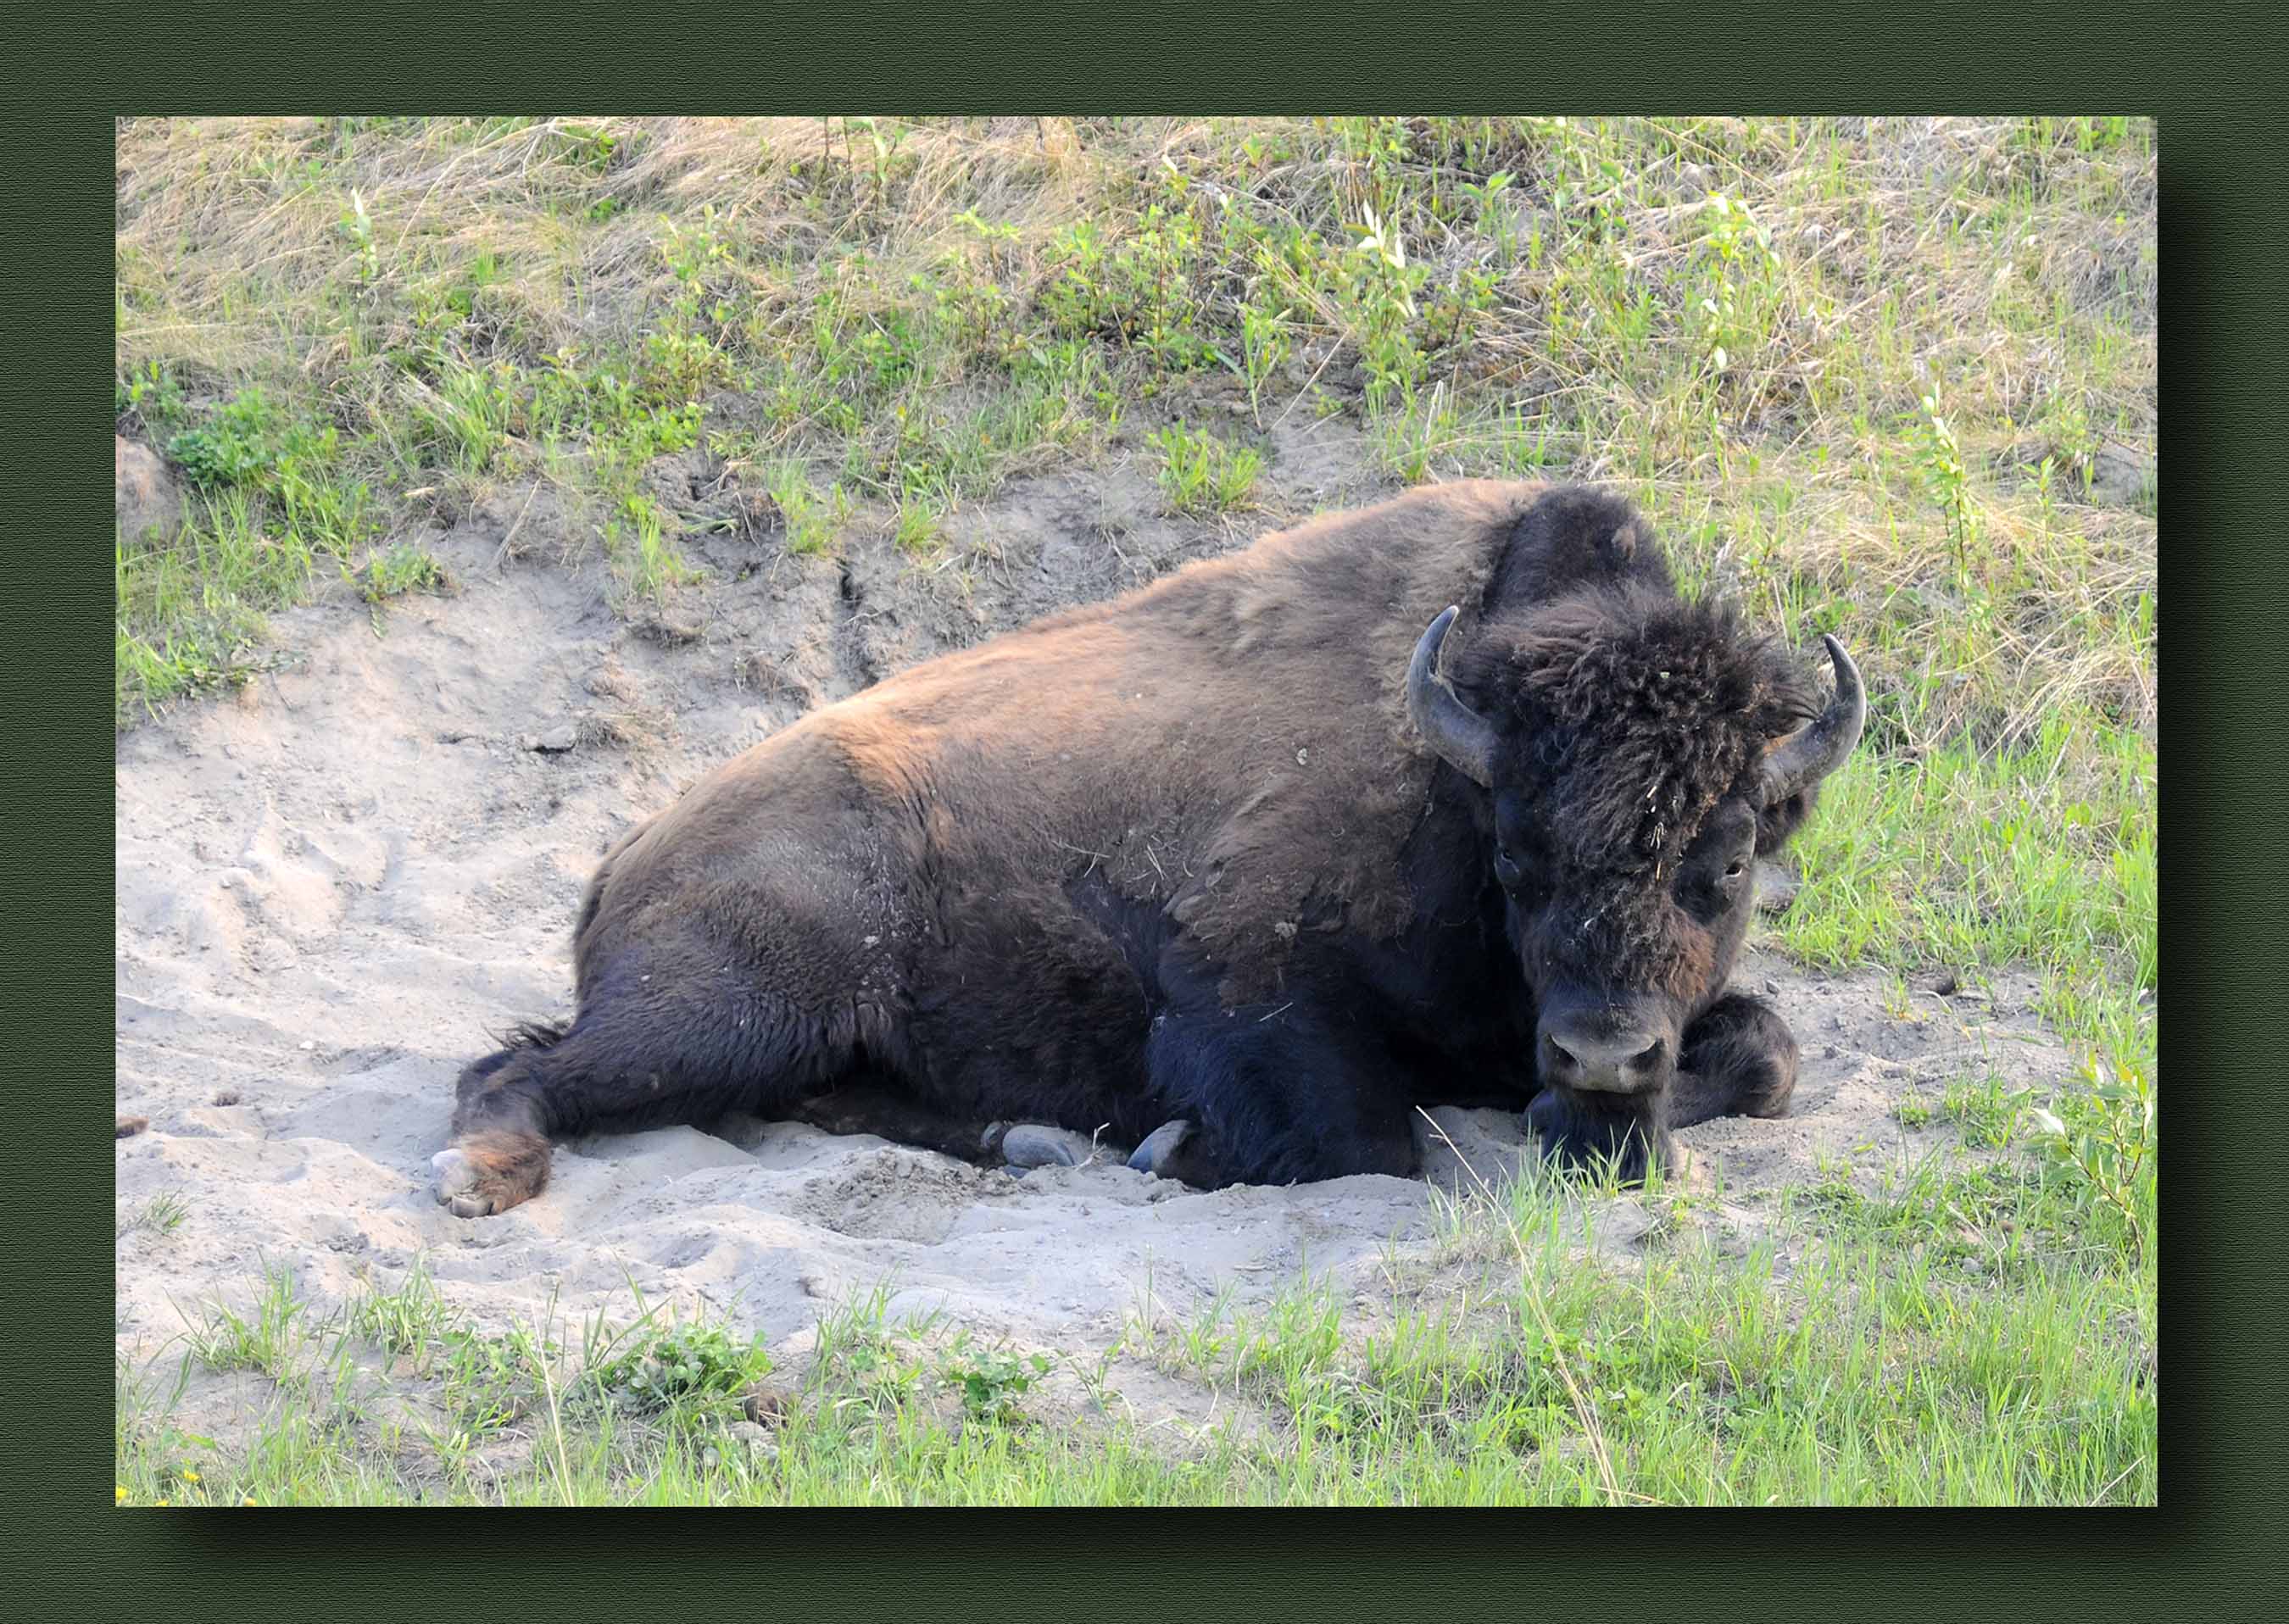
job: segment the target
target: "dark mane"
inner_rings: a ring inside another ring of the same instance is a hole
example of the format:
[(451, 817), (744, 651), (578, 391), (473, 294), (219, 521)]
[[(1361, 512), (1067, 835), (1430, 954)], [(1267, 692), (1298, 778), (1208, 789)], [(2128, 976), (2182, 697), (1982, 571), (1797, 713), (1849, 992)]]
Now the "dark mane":
[(1567, 786), (1562, 827), (1569, 844), (1617, 867), (1647, 868), (1674, 858), (1679, 844), (1721, 798), (1741, 792), (1771, 742), (1809, 721), (1818, 709), (1813, 689), (1775, 640), (1745, 630), (1735, 610), (1721, 601), (1689, 602), (1647, 584), (1591, 587), (1486, 626), (1457, 663), (1456, 676), (1512, 739), (1526, 741), (1519, 754), (1545, 781)]

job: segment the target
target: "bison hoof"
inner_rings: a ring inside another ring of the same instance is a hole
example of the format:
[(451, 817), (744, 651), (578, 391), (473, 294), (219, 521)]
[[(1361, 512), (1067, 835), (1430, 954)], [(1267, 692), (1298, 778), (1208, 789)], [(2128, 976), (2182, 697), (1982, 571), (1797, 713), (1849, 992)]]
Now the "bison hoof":
[(468, 1155), (458, 1149), (447, 1149), (431, 1158), (437, 1176), (436, 1199), (456, 1216), (468, 1219), (489, 1215), (495, 1210), (491, 1198), (476, 1192), (481, 1170)]
[(1050, 1166), (1081, 1166), (1093, 1156), (1096, 1147), (1089, 1138), (1073, 1131), (1041, 1125), (1018, 1124), (1009, 1128), (1001, 1142), (1001, 1154), (1010, 1166), (1025, 1169)]
[(1580, 1101), (1569, 1102), (1553, 1089), (1545, 1089), (1530, 1104), (1524, 1119), (1538, 1138), (1545, 1165), (1561, 1173), (1595, 1176), (1610, 1173), (1617, 1183), (1630, 1185), (1644, 1182), (1649, 1164), (1658, 1166), (1667, 1148), (1667, 1134), (1656, 1133), (1657, 1144), (1648, 1146), (1644, 1124), (1624, 1115), (1598, 1111)]
[(1137, 1172), (1166, 1176), (1177, 1151), (1192, 1134), (1192, 1124), (1186, 1119), (1175, 1119), (1162, 1125), (1138, 1145), (1128, 1161), (1129, 1167)]

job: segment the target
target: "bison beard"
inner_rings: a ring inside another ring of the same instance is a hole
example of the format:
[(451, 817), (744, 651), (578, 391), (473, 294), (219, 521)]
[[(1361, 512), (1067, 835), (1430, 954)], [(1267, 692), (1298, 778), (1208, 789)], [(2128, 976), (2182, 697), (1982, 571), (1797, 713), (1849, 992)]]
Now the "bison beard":
[(576, 926), (577, 1017), (563, 1027), (529, 1026), (462, 1074), (437, 1194), (461, 1216), (502, 1212), (542, 1190), (555, 1140), (752, 1111), (978, 1154), (993, 1118), (1098, 1131), (1189, 1182), (1280, 1182), (1414, 1170), (1413, 1106), (1435, 1101), (1508, 1100), (1562, 1163), (1612, 1158), (1631, 1178), (1668, 1152), (1670, 1130), (1717, 1114), (1786, 1110), (1796, 1046), (1773, 1010), (1725, 987), (1752, 904), (1745, 873), (1790, 838), (1859, 735), (1865, 707), (1850, 660), (1830, 641), (1837, 691), (1824, 707), (1786, 655), (1717, 607), (1681, 601), (1644, 521), (1617, 498), (1584, 489), (1464, 481), (1293, 528), (1111, 603), (1078, 609), (905, 672), (802, 720), (718, 768), (605, 856)]

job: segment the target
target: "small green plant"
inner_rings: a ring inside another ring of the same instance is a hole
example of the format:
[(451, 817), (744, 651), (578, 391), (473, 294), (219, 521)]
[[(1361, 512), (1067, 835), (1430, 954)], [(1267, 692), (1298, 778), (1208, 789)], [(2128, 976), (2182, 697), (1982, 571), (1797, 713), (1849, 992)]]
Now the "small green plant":
[(600, 175), (608, 171), (621, 147), (618, 133), (607, 128), (567, 123), (556, 130), (559, 155), (562, 160)]
[(895, 543), (901, 550), (912, 553), (926, 553), (936, 545), (943, 526), (943, 511), (939, 504), (926, 493), (913, 493), (901, 502), (897, 513), (894, 533)]
[(244, 1314), (222, 1301), (209, 1303), (185, 1337), (191, 1355), (212, 1371), (254, 1370), (286, 1385), (308, 1375), (306, 1356), (320, 1334), (289, 1267), (265, 1266), (262, 1288), (250, 1312)]
[(666, 266), (680, 285), (678, 299), (690, 299), (693, 311), (709, 275), (730, 259), (730, 229), (738, 215), (736, 205), (719, 219), (714, 204), (704, 205), (698, 223), (683, 227), (672, 218), (664, 220), (665, 237), (659, 247)]
[(1366, 405), (1370, 417), (1380, 414), (1395, 389), (1403, 403), (1410, 403), (1427, 362), (1426, 353), (1416, 344), (1415, 327), (1418, 314), (1414, 296), (1428, 275), (1427, 267), (1408, 261), (1401, 235), (1368, 207), (1362, 222), (1347, 225), (1358, 239), (1344, 263), (1344, 293), (1366, 379)]
[(774, 1367), (759, 1333), (743, 1341), (719, 1324), (695, 1321), (657, 1331), (637, 1330), (608, 1358), (587, 1370), (584, 1380), (598, 1395), (624, 1409), (642, 1413), (728, 1408)]
[(2036, 426), (2049, 448), (2050, 454), (2072, 471), (2086, 495), (2096, 476), (2096, 460), (2102, 441), (2085, 403), (2078, 398), (2062, 396), (2052, 401), (2041, 413)]
[(368, 482), (346, 474), (339, 432), (331, 426), (315, 432), (302, 424), (284, 430), (267, 482), (291, 535), (313, 552), (345, 561), (378, 528)]
[(186, 410), (183, 392), (172, 372), (156, 361), (150, 361), (131, 376), (120, 377), (116, 383), (116, 415), (124, 418), (132, 414), (154, 433), (179, 420)]
[(1699, 290), (1692, 312), (1699, 347), (1711, 378), (1721, 377), (1769, 327), (1777, 268), (1769, 231), (1757, 220), (1746, 204), (1720, 192), (1708, 198), (1701, 217), (1707, 222), (1693, 263)]
[(1048, 1355), (1038, 1352), (1024, 1357), (1007, 1348), (976, 1345), (966, 1330), (958, 1333), (938, 1360), (938, 1375), (959, 1390), (966, 1413), (979, 1421), (1000, 1424), (1020, 1419), (1017, 1401), (1038, 1378), (1047, 1373), (1054, 1363)]
[(240, 485), (259, 485), (270, 472), (279, 454), (279, 415), (259, 386), (250, 386), (220, 409), (207, 426), (184, 430), (169, 440), (167, 452), (193, 484), (211, 490)]
[(1918, 460), (1923, 471), (1926, 490), (1944, 518), (1958, 570), (1964, 568), (1977, 535), (1977, 519), (1969, 499), (1968, 482), (1956, 434), (1941, 409), (1935, 394), (1926, 394), (1919, 401), (1924, 416), (1917, 426)]
[(645, 340), (642, 357), (642, 379), (647, 388), (687, 402), (679, 410), (697, 413), (700, 408), (695, 397), (718, 384), (732, 381), (735, 375), (730, 357), (710, 335), (686, 326), (677, 324), (650, 334)]
[(2149, 1168), (2157, 1150), (2157, 1103), (2153, 1083), (2142, 1070), (2126, 1064), (2118, 1068), (2095, 1056), (2086, 1065), (2082, 1087), (2068, 1104), (2068, 1117), (2041, 1107), (2029, 1111), (2029, 1122), (2040, 1149), (2089, 1202), (2100, 1203), (2118, 1213), (2129, 1231), (2133, 1247), (2143, 1244), (2154, 1185)]
[(1998, 1149), (2012, 1143), (2027, 1103), (2027, 1090), (2006, 1088), (2001, 1079), (1990, 1074), (1975, 1079), (1959, 1079), (1948, 1084), (1942, 1091), (1940, 1109), (1958, 1127), (1963, 1143), (1972, 1148)]
[(1498, 265), (1507, 267), (1515, 256), (1515, 221), (1508, 207), (1501, 202), (1502, 195), (1516, 180), (1512, 172), (1503, 170), (1488, 175), (1480, 183), (1463, 182), (1460, 190), (1475, 203), (1479, 227), (1494, 231)]
[[(622, 506), (627, 522), (626, 530), (617, 520), (607, 524), (603, 534), (607, 551), (617, 555), (630, 590), (658, 602), (671, 588), (688, 585), (700, 578), (700, 571), (690, 563), (666, 531), (666, 516), (658, 502), (640, 492), (625, 497)], [(630, 538), (634, 544), (632, 552), (626, 544)]]
[(894, 1415), (906, 1405), (920, 1388), (925, 1365), (905, 1339), (895, 1334), (886, 1321), (890, 1292), (885, 1285), (845, 1303), (820, 1319), (810, 1381), (826, 1397), (829, 1413), (843, 1420)]
[(1424, 329), (1435, 336), (1440, 354), (1456, 357), (1467, 351), (1480, 319), (1495, 307), (1498, 281), (1495, 273), (1476, 267), (1464, 266), (1425, 295), (1423, 314)]
[(556, 1342), (522, 1330), (495, 1336), (459, 1325), (438, 1333), (443, 1381), (439, 1396), (453, 1432), (475, 1438), (497, 1432), (531, 1413), (543, 1397), (537, 1370), (561, 1351)]
[(370, 1287), (350, 1303), (346, 1325), (352, 1334), (364, 1338), (392, 1357), (410, 1360), (415, 1375), (426, 1378), (446, 1349), (446, 1338), (461, 1326), (462, 1314), (439, 1294), (423, 1261), (418, 1257), (397, 1288), (385, 1292)]
[(886, 132), (873, 117), (856, 117), (844, 120), (846, 142), (853, 127), (865, 137), (874, 191), (873, 206), (879, 211), (887, 206), (889, 187), (898, 150), (907, 136), (904, 126), (895, 126)]
[(401, 543), (370, 561), (364, 571), (363, 595), (369, 603), (379, 605), (388, 599), (411, 592), (449, 593), (454, 588), (453, 578), (445, 566), (430, 553), (410, 543)]
[(787, 458), (770, 465), (765, 472), (762, 483), (782, 518), (786, 547), (790, 553), (805, 555), (825, 553), (831, 548), (841, 504), (841, 490), (838, 484), (828, 498), (822, 498), (811, 484), (807, 466), (798, 459)]
[(353, 272), (361, 285), (371, 285), (379, 277), (379, 261), (373, 225), (361, 192), (353, 188), (348, 205), (342, 211), (337, 227), (351, 246)]
[(1241, 371), (1248, 387), (1251, 415), (1261, 427), (1261, 393), (1266, 382), (1287, 363), (1293, 351), (1288, 324), (1292, 311), (1286, 306), (1274, 313), (1249, 302), (1240, 309)]
[(1085, 220), (1054, 236), (1049, 246), (1057, 269), (1041, 296), (1054, 332), (1066, 337), (1093, 334), (1113, 338), (1144, 354), (1158, 375), (1197, 370), (1216, 358), (1196, 283), (1203, 256), (1200, 219), (1188, 209), (1157, 201), (1147, 207), (1130, 234), (1109, 245), (1097, 226)]
[(519, 378), (515, 369), (505, 362), (479, 366), (448, 362), (440, 369), (434, 386), (420, 387), (408, 406), (435, 461), (469, 474), (484, 474), (510, 438), (517, 410)]
[(491, 250), (478, 252), (458, 274), (422, 283), (411, 290), (411, 314), (415, 322), (433, 342), (442, 345), (455, 341), (482, 313), (488, 313), (487, 291), (512, 281), (506, 260)]
[(953, 223), (977, 234), (981, 240), (996, 243), (1015, 243), (1021, 234), (1014, 224), (985, 220), (974, 209), (967, 209), (953, 216)]
[(734, 381), (737, 369), (718, 337), (734, 316), (722, 275), (732, 261), (732, 228), (738, 212), (736, 205), (720, 218), (712, 203), (704, 207), (697, 225), (681, 226), (672, 218), (664, 221), (665, 237), (659, 245), (661, 256), (676, 284), (661, 323), (643, 342), (643, 378), (649, 388), (667, 399), (685, 402), (696, 418), (698, 395), (714, 385)]
[(1233, 446), (1210, 434), (1172, 424), (1147, 437), (1163, 456), (1159, 480), (1174, 512), (1188, 513), (1207, 513), (1228, 511), (1243, 505), (1252, 490), (1263, 464), (1262, 454), (1251, 448)]
[(1375, 435), (1385, 462), (1409, 484), (1420, 484), (1431, 477), (1437, 458), (1460, 445), (1465, 434), (1456, 403), (1441, 380), (1413, 403), (1411, 409), (1387, 417), (1375, 425)]
[(2022, 469), (2034, 482), (2041, 529), (2046, 536), (2054, 533), (2056, 527), (2056, 505), (2054, 487), (2057, 464), (2055, 457), (2046, 453), (2038, 463), (2022, 465)]
[(618, 448), (628, 463), (639, 466), (658, 457), (687, 450), (698, 443), (703, 432), (704, 407), (698, 401), (690, 401), (679, 406), (652, 405), (629, 405), (626, 410), (623, 437)]

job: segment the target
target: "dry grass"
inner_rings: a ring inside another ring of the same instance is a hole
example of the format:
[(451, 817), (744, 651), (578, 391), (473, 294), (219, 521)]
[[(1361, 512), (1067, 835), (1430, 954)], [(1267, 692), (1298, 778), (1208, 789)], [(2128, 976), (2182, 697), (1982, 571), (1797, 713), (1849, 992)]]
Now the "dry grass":
[[(2152, 466), (2155, 405), (2154, 140), (2140, 125), (2106, 134), (2017, 122), (1566, 123), (1562, 121), (897, 121), (546, 120), (128, 122), (120, 135), (118, 367), (127, 379), (158, 367), (196, 403), (256, 382), (344, 432), (344, 460), (384, 498), (421, 490), (432, 506), (537, 475), (602, 500), (629, 482), (623, 418), (689, 402), (742, 469), (796, 457), (865, 514), (978, 499), (1001, 478), (1101, 449), (1120, 412), (1173, 418), (1247, 365), (1241, 330), (1252, 312), (1273, 336), (1257, 416), (1344, 408), (1392, 434), (1409, 478), (1515, 466), (1527, 436), (1552, 467), (1636, 487), (1671, 525), (1709, 537), (1705, 564), (1767, 593), (1791, 628), (1806, 597), (1876, 649), (1880, 676), (1925, 696), (1903, 737), (1921, 746), (1974, 725), (2006, 742), (2074, 697), (2151, 733), (2154, 514), (2076, 505), (2078, 475), (2110, 458)], [(1929, 393), (1956, 434), (1975, 545), (1935, 528), (1914, 453)], [(1180, 319), (1221, 354), (1168, 358), (1143, 330), (1157, 313)], [(1397, 339), (1375, 386), (1382, 291), (1415, 311)], [(1353, 249), (1371, 219), (1405, 260), (1377, 290), (1377, 256)], [(2026, 468), (2050, 456), (2054, 498), (2038, 502)], [(636, 401), (594, 401), (599, 376), (634, 386)], [(1025, 382), (1056, 398), (1009, 410)], [(1974, 649), (1950, 628), (1975, 617), (1983, 634)]]

